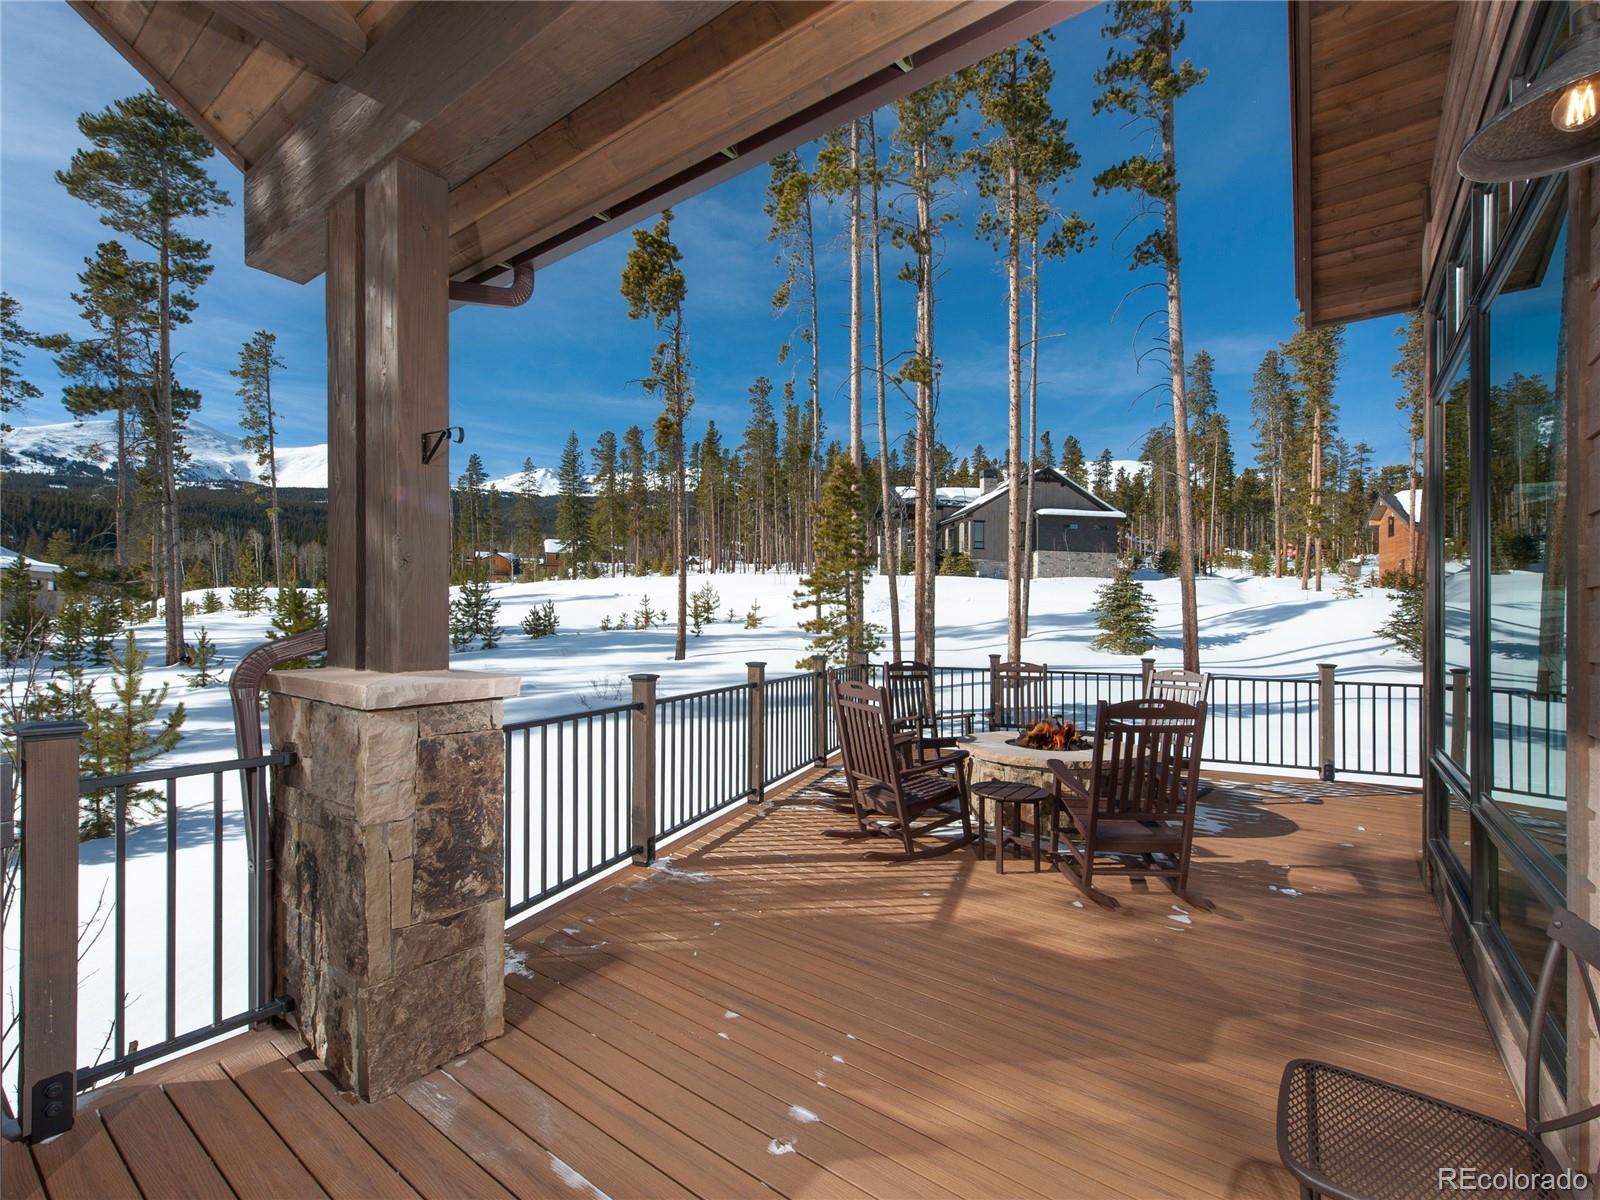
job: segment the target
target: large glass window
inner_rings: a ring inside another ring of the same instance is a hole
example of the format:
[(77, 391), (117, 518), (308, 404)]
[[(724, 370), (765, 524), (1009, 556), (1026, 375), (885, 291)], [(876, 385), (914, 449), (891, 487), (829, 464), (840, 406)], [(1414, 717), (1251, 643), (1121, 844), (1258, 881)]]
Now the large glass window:
[(1442, 748), (1470, 778), (1471, 758), (1470, 720), (1472, 653), (1471, 613), (1472, 563), (1469, 514), (1470, 502), (1470, 355), (1463, 355), (1461, 365), (1439, 398), (1436, 424), (1440, 446), (1439, 520), (1443, 538), (1443, 570), (1440, 591), (1442, 605), (1441, 628), (1443, 654), (1439, 663), (1437, 681), (1443, 701)]
[(1566, 373), (1562, 349), (1565, 338), (1565, 207), (1559, 195), (1544, 208), (1489, 308), (1489, 375), (1487, 427), (1489, 474), (1489, 644), (1485, 661), (1489, 680), (1489, 762), (1484, 777), (1491, 798), (1560, 864), (1565, 860), (1566, 656)]

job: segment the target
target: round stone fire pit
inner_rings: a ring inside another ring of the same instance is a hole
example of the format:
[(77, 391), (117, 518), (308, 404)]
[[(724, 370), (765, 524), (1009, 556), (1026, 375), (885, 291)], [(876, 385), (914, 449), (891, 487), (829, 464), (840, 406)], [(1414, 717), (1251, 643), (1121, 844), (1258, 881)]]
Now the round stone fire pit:
[[(1054, 795), (1054, 776), (1046, 765), (1052, 758), (1087, 771), (1093, 759), (1092, 747), (1068, 750), (1033, 749), (1012, 744), (1020, 731), (1003, 730), (975, 734), (959, 740), (959, 746), (970, 754), (971, 783), (990, 781), (1029, 783)], [(993, 815), (985, 801), (975, 795), (974, 805), (984, 807), (984, 820), (992, 823)]]

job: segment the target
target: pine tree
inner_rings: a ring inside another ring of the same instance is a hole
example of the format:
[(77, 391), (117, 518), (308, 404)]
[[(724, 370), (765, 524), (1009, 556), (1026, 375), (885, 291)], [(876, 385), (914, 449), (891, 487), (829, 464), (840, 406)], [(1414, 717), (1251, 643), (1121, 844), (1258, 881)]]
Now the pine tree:
[(91, 605), (89, 654), (92, 665), (105, 665), (111, 661), (116, 636), (122, 629), (124, 622), (124, 605), (121, 598), (108, 592), (95, 595)]
[(225, 609), (221, 598), (214, 589), (207, 589), (202, 596), (201, 605), (201, 611), (208, 615), (219, 613)]
[(476, 568), (478, 551), (483, 548), (483, 539), (487, 529), (487, 502), (485, 492), (487, 474), (480, 456), (474, 453), (469, 456), (465, 469), (457, 481), (456, 499), (458, 508), (457, 523), (457, 570), (462, 578), (468, 577)]
[(690, 621), (694, 635), (698, 637), (702, 634), (704, 626), (715, 621), (720, 607), (720, 597), (713, 585), (708, 582), (693, 593), (690, 599)]
[(492, 590), (486, 573), (480, 565), (472, 571), (469, 577), (457, 590), (457, 594), (450, 604), (450, 638), (452, 647), (457, 650), (466, 650), (477, 640), (485, 650), (495, 648), (503, 634), (498, 622), (500, 602), (492, 597)]
[(641, 575), (644, 570), (646, 521), (650, 503), (650, 479), (653, 468), (653, 459), (645, 444), (642, 428), (634, 424), (624, 431), (620, 461), (621, 470), (624, 477), (623, 490), (626, 501), (627, 531), (631, 569), (634, 575)]
[(1396, 603), (1389, 617), (1375, 630), (1378, 636), (1393, 643), (1397, 649), (1417, 661), (1422, 661), (1425, 628), (1424, 611), (1425, 590), (1420, 580), (1410, 579), (1400, 583), (1387, 594)]
[(127, 566), (129, 499), (138, 451), (139, 411), (151, 391), (149, 346), (156, 332), (156, 285), (148, 265), (131, 262), (124, 246), (114, 240), (100, 243), (78, 277), (81, 289), (71, 294), (92, 334), (80, 339), (57, 338), (52, 343), (58, 369), (68, 381), (62, 396), (63, 405), (75, 418), (114, 412), (116, 429), (113, 559), (119, 568)]
[[(111, 699), (103, 704), (93, 695), (83, 718), (89, 727), (84, 736), (81, 761), (87, 775), (127, 774), (178, 746), (187, 711), (181, 702), (165, 717), (160, 713), (168, 695), (168, 685), (144, 689), (143, 674), (148, 655), (138, 648), (132, 631), (127, 632), (122, 653), (112, 655), (112, 670), (107, 679)], [(114, 829), (113, 792), (109, 790), (85, 795), (80, 824), (80, 840), (108, 836)], [(166, 799), (160, 790), (132, 788), (129, 803), (154, 812)]]
[(202, 625), (199, 629), (190, 651), (190, 662), (195, 671), (185, 677), (188, 687), (192, 689), (201, 689), (209, 686), (219, 678), (213, 669), (216, 663), (216, 645), (210, 638), (206, 629)]
[(11, 426), (4, 424), (5, 415), (20, 410), (31, 400), (39, 398), (42, 394), (39, 388), (21, 374), (20, 369), (26, 347), (40, 345), (40, 335), (23, 327), (21, 323), (21, 304), (9, 294), (0, 292), (0, 436), (9, 431)]
[(159, 490), (166, 622), (166, 662), (177, 663), (184, 653), (181, 601), (180, 533), (177, 506), (177, 471), (180, 458), (185, 404), (173, 375), (172, 327), (187, 322), (195, 307), (195, 292), (211, 273), (209, 243), (180, 231), (180, 222), (202, 219), (232, 202), (204, 170), (213, 148), (203, 135), (155, 92), (145, 92), (119, 101), (100, 112), (80, 115), (77, 126), (90, 145), (73, 153), (69, 167), (55, 176), (69, 194), (100, 209), (103, 224), (144, 244), (156, 256), (148, 266), (156, 286), (156, 339), (153, 387), (154, 462)]
[(651, 229), (634, 230), (634, 248), (629, 252), (620, 288), (628, 303), (630, 319), (650, 318), (658, 330), (666, 329), (666, 336), (653, 353), (650, 375), (643, 381), (647, 391), (663, 395), (664, 407), (655, 424), (655, 443), (671, 473), (673, 493), (673, 554), (678, 576), (678, 613), (674, 659), (681, 661), (686, 656), (687, 614), (687, 532), (686, 421), (693, 403), (683, 309), (687, 284), (680, 266), (682, 254), (671, 238), (672, 211), (668, 209)]
[[(534, 605), (524, 617), (520, 625), (523, 633), (532, 639), (541, 639), (555, 634), (559, 627), (559, 621), (553, 600), (548, 600), (540, 604)], [(602, 629), (609, 628), (610, 617), (602, 619)]]
[[(317, 629), (326, 624), (326, 612), (316, 593), (305, 591), (292, 584), (277, 590), (267, 635), (270, 640), (277, 641)], [(322, 664), (326, 655), (314, 655), (295, 659), (283, 664), (283, 669), (298, 669)], [(297, 571), (291, 568), (290, 577), (297, 576)]]
[(824, 483), (822, 502), (817, 518), (814, 567), (802, 578), (795, 596), (795, 609), (814, 613), (798, 627), (811, 636), (810, 653), (820, 655), (835, 665), (862, 663), (882, 645), (880, 628), (856, 617), (849, 602), (851, 574), (864, 570), (875, 557), (865, 538), (859, 517), (861, 506), (860, 479), (848, 457), (840, 455), (832, 463)]
[[(1423, 441), (1426, 404), (1426, 369), (1425, 365), (1426, 323), (1423, 312), (1419, 309), (1410, 314), (1405, 325), (1395, 332), (1404, 336), (1401, 351), (1392, 371), (1392, 376), (1400, 381), (1402, 390), (1395, 407), (1406, 416), (1410, 458), (1409, 463), (1408, 500), (1412, 514), (1419, 514), (1420, 483), (1418, 461)], [(1420, 522), (1414, 515), (1411, 525), (1410, 547), (1407, 560), (1413, 579), (1421, 576)]]
[(253, 538), (245, 538), (241, 546), (234, 566), (230, 604), (235, 610), (246, 615), (253, 615), (261, 611), (266, 603), (265, 590), (260, 581), (259, 571)]
[[(809, 400), (809, 443), (813, 451), (807, 463), (808, 492), (813, 508), (820, 493), (821, 464), (818, 455), (822, 434), (820, 388), (820, 328), (816, 260), (816, 237), (813, 216), (813, 196), (817, 184), (796, 152), (786, 150), (773, 158), (769, 165), (770, 175), (763, 212), (772, 220), (768, 238), (780, 246), (774, 261), (783, 270), (783, 279), (772, 298), (774, 316), (794, 310), (800, 339), (811, 352), (807, 381)], [(781, 365), (792, 351), (792, 339), (781, 346), (778, 357)]]
[(523, 572), (527, 573), (530, 564), (542, 564), (544, 560), (544, 534), (539, 509), (538, 478), (531, 457), (525, 457), (518, 480), (513, 519), (516, 531), (513, 544), (524, 562)]
[(1297, 319), (1299, 327), (1284, 349), (1283, 357), (1291, 365), (1305, 435), (1299, 448), (1303, 474), (1299, 505), (1302, 528), (1301, 582), (1306, 589), (1315, 556), (1316, 590), (1321, 591), (1325, 539), (1329, 531), (1326, 498), (1328, 487), (1328, 454), (1335, 438), (1337, 409), (1333, 401), (1342, 354), (1343, 326), (1327, 326), (1307, 330), (1303, 316)]
[(626, 521), (617, 437), (612, 431), (603, 431), (591, 452), (595, 497), (589, 520), (591, 548), (598, 548), (609, 573), (614, 573), (619, 559), (619, 537)]
[(239, 382), (237, 393), (241, 406), (242, 445), (247, 452), (253, 454), (260, 473), (257, 479), (268, 488), (267, 511), (273, 560), (274, 585), (283, 587), (282, 555), (279, 525), (278, 476), (275, 451), (276, 421), (272, 392), (273, 373), (284, 365), (276, 353), (276, 335), (259, 329), (241, 348), (237, 367), (230, 372)]
[(1205, 79), (1205, 72), (1175, 57), (1185, 33), (1183, 22), (1174, 21), (1174, 13), (1191, 11), (1189, 0), (1114, 0), (1103, 34), (1115, 43), (1131, 42), (1126, 48), (1115, 44), (1094, 79), (1104, 90), (1093, 102), (1094, 113), (1123, 112), (1133, 119), (1149, 121), (1159, 133), (1160, 158), (1138, 153), (1100, 172), (1095, 179), (1096, 191), (1128, 190), (1143, 203), (1160, 207), (1161, 221), (1131, 251), (1131, 269), (1159, 266), (1164, 270), (1167, 318), (1166, 337), (1170, 374), (1175, 461), (1185, 467), (1175, 476), (1180, 557), (1184, 668), (1199, 670), (1198, 620), (1195, 587), (1195, 531), (1192, 490), (1187, 465), (1191, 461), (1186, 397), (1177, 201), (1178, 187), (1174, 116), (1176, 100)]
[(1094, 492), (1102, 497), (1106, 496), (1111, 490), (1113, 485), (1113, 466), (1114, 462), (1110, 449), (1105, 448), (1097, 459), (1094, 472), (1092, 485)]
[(1270, 481), (1273, 525), (1272, 574), (1276, 578), (1283, 575), (1286, 538), (1288, 477), (1290, 452), (1296, 436), (1298, 408), (1289, 375), (1277, 350), (1268, 350), (1255, 372), (1252, 383), (1252, 423), (1257, 432), (1257, 460)]
[(58, 719), (80, 719), (87, 707), (93, 682), (87, 678), (84, 669), (91, 655), (92, 600), (86, 597), (74, 596), (64, 601), (53, 618), (49, 653), (56, 660), (49, 686), (47, 705), (51, 715)]
[(1091, 486), (1084, 451), (1081, 443), (1075, 435), (1069, 434), (1064, 438), (1058, 462), (1060, 471), (1075, 482)]
[(741, 451), (745, 464), (745, 481), (750, 503), (755, 545), (754, 560), (758, 568), (764, 570), (776, 564), (776, 510), (779, 474), (778, 451), (778, 427), (771, 401), (772, 384), (765, 376), (760, 376), (749, 387), (749, 416), (743, 432)]
[(580, 563), (587, 558), (587, 526), (583, 502), (589, 488), (583, 472), (583, 458), (577, 433), (571, 432), (561, 455), (558, 473), (559, 494), (556, 530), (570, 578), (577, 578)]
[(1097, 591), (1095, 599), (1096, 622), (1101, 632), (1092, 643), (1097, 649), (1119, 654), (1143, 655), (1155, 644), (1155, 606), (1143, 584), (1134, 579), (1130, 568), (1123, 566), (1118, 568), (1113, 578)]
[(0, 576), (0, 658), (8, 665), (29, 657), (43, 649), (50, 624), (36, 598), (40, 585), (30, 576), (28, 559), (17, 553)]

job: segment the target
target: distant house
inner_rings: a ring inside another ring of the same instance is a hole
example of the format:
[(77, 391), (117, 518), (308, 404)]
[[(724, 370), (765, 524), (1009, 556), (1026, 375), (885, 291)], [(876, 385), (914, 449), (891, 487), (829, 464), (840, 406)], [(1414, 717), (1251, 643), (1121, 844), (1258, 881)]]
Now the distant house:
[[(1376, 532), (1378, 563), (1380, 576), (1395, 572), (1412, 573), (1415, 565), (1411, 558), (1414, 546), (1419, 554), (1425, 552), (1426, 540), (1423, 525), (1423, 493), (1420, 487), (1414, 494), (1408, 489), (1398, 494), (1381, 492), (1369, 515), (1368, 523)], [(1414, 497), (1417, 511), (1412, 512), (1411, 503)]]
[(549, 575), (559, 575), (563, 568), (563, 560), (566, 553), (565, 543), (556, 538), (546, 538), (543, 545), (544, 555), (543, 554), (545, 572)]
[[(915, 532), (915, 518), (917, 510), (917, 490), (911, 486), (899, 486), (893, 489), (891, 503), (894, 507), (896, 526), (900, 534), (901, 547), (900, 554), (902, 562), (908, 561), (913, 551)], [(942, 486), (934, 488), (936, 521), (959, 510), (978, 496), (982, 488), (971, 486)], [(985, 472), (990, 477), (994, 472)]]
[(509, 581), (520, 573), (522, 564), (519, 556), (510, 552), (494, 550), (475, 550), (475, 557), (485, 565), (487, 577), (491, 580)]
[[(1033, 475), (1032, 511), (1027, 516), (1034, 530), (1031, 570), (1033, 577), (1108, 576), (1115, 572), (1124, 514), (1054, 468), (1038, 468)], [(1005, 578), (1008, 571), (1009, 481), (999, 482), (992, 473), (986, 473), (978, 495), (938, 521), (939, 545), (944, 552), (959, 551), (969, 555), (980, 577)]]
[[(61, 566), (24, 557), (28, 575), (40, 587), (34, 598), (36, 603), (43, 612), (53, 615), (60, 607), (63, 597), (59, 590), (59, 578), (64, 571)], [(0, 573), (13, 566), (18, 556), (16, 551), (0, 546)]]

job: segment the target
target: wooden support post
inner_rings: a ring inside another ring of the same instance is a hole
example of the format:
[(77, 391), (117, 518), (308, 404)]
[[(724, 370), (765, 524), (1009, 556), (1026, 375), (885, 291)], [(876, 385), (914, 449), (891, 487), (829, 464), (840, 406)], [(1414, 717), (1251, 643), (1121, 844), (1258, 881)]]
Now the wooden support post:
[(1143, 695), (1148, 696), (1151, 690), (1156, 661), (1153, 656), (1143, 656), (1141, 660)]
[(447, 187), (444, 180), (398, 157), (333, 203), (327, 223), (326, 316), (329, 354), (328, 665), (385, 672), (446, 669), (448, 662), (448, 591), (451, 506), (448, 452), (443, 449), (427, 464), (422, 463), (422, 435), (449, 426), (448, 367)]
[(655, 860), (655, 833), (657, 798), (656, 750), (657, 732), (656, 696), (658, 676), (654, 674), (636, 674), (631, 676), (633, 710), (631, 714), (632, 791), (630, 813), (630, 844), (635, 865), (648, 865)]
[(991, 653), (989, 657), (989, 728), (992, 730), (1000, 728), (1000, 696), (999, 673), (1000, 655)]
[(765, 799), (765, 740), (764, 736), (765, 716), (765, 679), (766, 663), (750, 661), (747, 665), (747, 680), (750, 687), (748, 730), (748, 783), (750, 804), (759, 803)]
[(1467, 761), (1466, 752), (1468, 741), (1469, 669), (1462, 667), (1450, 667), (1451, 685), (1448, 716), (1451, 732), (1450, 754), (1453, 760), (1465, 770)]
[(813, 676), (813, 705), (815, 752), (815, 765), (820, 766), (825, 764), (827, 756), (827, 710), (829, 701), (827, 691), (828, 678), (826, 657), (814, 654), (810, 659)]
[(15, 728), (23, 807), (22, 859), (20, 1084), (17, 1098), (22, 1137), (37, 1142), (66, 1132), (73, 1127), (76, 1094), (78, 951), (78, 838), (80, 737), (88, 726), (78, 721), (19, 723)]
[(1317, 667), (1318, 673), (1319, 755), (1318, 760), (1321, 767), (1321, 778), (1325, 781), (1333, 781), (1335, 777), (1335, 739), (1336, 735), (1335, 664), (1319, 663)]

